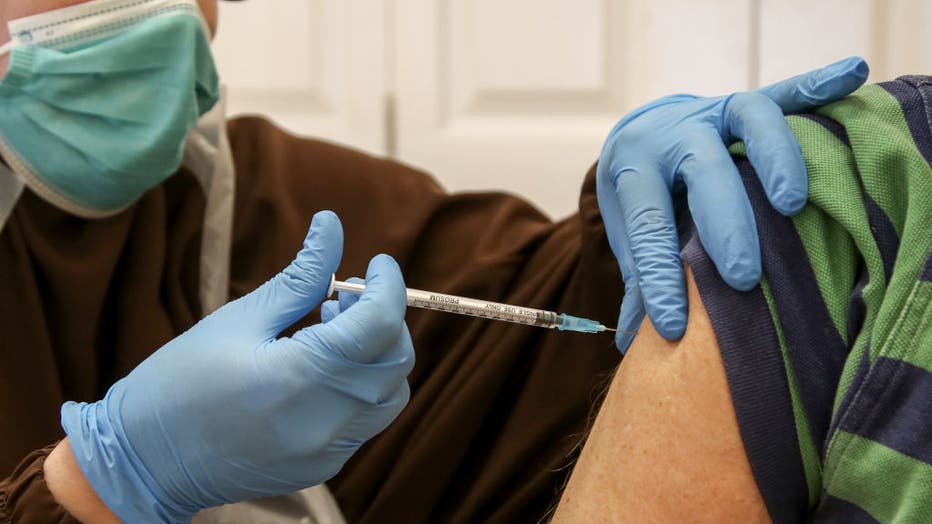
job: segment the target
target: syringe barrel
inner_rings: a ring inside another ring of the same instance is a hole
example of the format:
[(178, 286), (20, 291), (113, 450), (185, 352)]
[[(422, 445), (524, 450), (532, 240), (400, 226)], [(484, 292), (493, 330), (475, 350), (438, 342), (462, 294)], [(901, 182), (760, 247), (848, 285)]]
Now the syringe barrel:
[(464, 314), (472, 316), (549, 328), (554, 328), (561, 319), (555, 312), (480, 300), (463, 297), (413, 289), (407, 289), (407, 302), (409, 306), (433, 310)]
[[(506, 321), (547, 328), (555, 328), (563, 322), (563, 318), (555, 312), (480, 300), (434, 292), (407, 288), (407, 305), (413, 307), (460, 314), (496, 320)], [(332, 276), (330, 287), (327, 294), (331, 296), (335, 291), (340, 291), (361, 294), (366, 289), (364, 284), (337, 281)]]
[[(594, 320), (564, 314), (560, 315), (555, 312), (476, 299), (408, 288), (406, 289), (408, 306), (439, 311), (548, 328), (556, 328), (562, 331), (570, 331), (588, 333), (598, 333), (606, 331), (615, 331)], [(366, 288), (364, 284), (337, 281), (332, 275), (327, 297), (337, 291), (358, 294), (363, 294)]]

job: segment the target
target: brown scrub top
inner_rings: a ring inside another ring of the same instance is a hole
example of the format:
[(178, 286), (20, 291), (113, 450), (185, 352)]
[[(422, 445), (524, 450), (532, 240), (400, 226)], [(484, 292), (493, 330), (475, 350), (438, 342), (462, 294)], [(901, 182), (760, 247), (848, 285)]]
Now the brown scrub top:
[[(231, 297), (242, 296), (284, 268), (300, 248), (313, 212), (332, 209), (341, 217), (347, 237), (339, 278), (364, 274), (368, 260), (380, 251), (396, 257), (412, 287), (566, 312), (615, 324), (623, 286), (598, 213), (593, 172), (566, 173), (582, 182), (579, 213), (555, 223), (520, 198), (496, 193), (447, 194), (429, 175), (401, 164), (323, 142), (293, 137), (259, 118), (243, 118), (228, 124), (237, 173), (231, 272)], [(53, 500), (44, 483), (41, 466), (53, 444), (64, 436), (59, 423), (59, 407), (65, 400), (92, 401), (101, 398), (112, 383), (199, 318), (198, 273), (204, 197), (195, 177), (183, 170), (115, 217), (87, 221), (60, 211), (26, 190), (0, 235), (0, 479), (0, 522), (76, 522)], [(410, 378), (412, 400), (397, 420), (358, 452), (329, 485), (349, 522), (537, 522), (550, 510), (568, 476), (599, 392), (620, 358), (611, 336), (576, 334), (412, 309), (406, 313), (418, 359)], [(304, 323), (316, 321), (314, 312)]]

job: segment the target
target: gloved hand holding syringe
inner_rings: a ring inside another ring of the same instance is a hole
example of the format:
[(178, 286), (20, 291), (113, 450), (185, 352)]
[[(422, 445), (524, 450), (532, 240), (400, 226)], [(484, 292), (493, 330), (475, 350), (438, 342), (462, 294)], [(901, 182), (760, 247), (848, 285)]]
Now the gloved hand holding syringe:
[[(406, 288), (408, 306), (439, 311), (548, 328), (555, 328), (562, 331), (571, 331), (589, 333), (597, 333), (614, 330), (603, 325), (597, 321), (549, 311), (475, 299), (435, 292)], [(332, 296), (335, 291), (360, 294), (365, 290), (365, 284), (339, 281), (332, 276), (327, 296)]]

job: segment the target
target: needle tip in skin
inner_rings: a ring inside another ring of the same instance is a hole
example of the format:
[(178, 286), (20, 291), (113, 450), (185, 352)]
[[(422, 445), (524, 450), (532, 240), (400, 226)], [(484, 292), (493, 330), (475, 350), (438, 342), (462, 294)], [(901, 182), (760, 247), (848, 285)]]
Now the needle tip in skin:
[[(631, 335), (637, 335), (637, 331), (621, 330), (620, 331), (621, 333)], [(609, 328), (603, 325), (603, 327), (602, 325), (603, 331), (618, 332), (620, 330)]]

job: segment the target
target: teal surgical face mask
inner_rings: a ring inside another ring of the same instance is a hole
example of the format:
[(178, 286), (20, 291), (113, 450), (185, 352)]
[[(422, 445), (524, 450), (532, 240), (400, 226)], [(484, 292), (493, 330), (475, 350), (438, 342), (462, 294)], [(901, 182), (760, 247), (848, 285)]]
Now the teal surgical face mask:
[(10, 51), (10, 69), (0, 84), (0, 152), (13, 171), (36, 193), (62, 209), (87, 218), (103, 217), (120, 211), (175, 172), (182, 162), (186, 135), (219, 99), (218, 78), (209, 45), (208, 29), (195, 0), (97, 0), (9, 22), (12, 41), (0, 49), (0, 55)]

